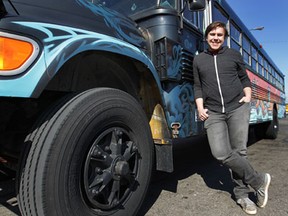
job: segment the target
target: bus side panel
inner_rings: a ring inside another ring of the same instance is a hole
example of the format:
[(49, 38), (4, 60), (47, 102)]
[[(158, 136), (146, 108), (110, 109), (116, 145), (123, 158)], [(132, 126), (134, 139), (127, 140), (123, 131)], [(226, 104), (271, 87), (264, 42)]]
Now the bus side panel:
[(252, 99), (251, 106), (250, 123), (255, 123), (267, 121), (271, 121), (273, 118), (273, 112), (274, 104), (278, 104), (277, 109), (278, 113), (278, 117), (280, 118), (284, 117), (284, 106), (282, 107), (282, 95), (280, 91), (270, 84), (258, 76), (248, 70), (247, 71), (247, 72), (252, 84)]

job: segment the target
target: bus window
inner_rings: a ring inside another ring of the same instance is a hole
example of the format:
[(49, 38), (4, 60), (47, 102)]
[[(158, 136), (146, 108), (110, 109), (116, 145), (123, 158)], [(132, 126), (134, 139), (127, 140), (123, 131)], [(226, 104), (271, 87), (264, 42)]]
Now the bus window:
[(175, 0), (161, 0), (160, 2), (160, 6), (166, 8), (171, 8), (176, 9), (176, 5)]
[(248, 64), (249, 65), (251, 65), (250, 60), (250, 43), (248, 39), (245, 35), (243, 35), (242, 46), (243, 50), (243, 54), (242, 52), (243, 56), (244, 62)]
[(192, 12), (187, 8), (189, 7), (185, 7), (185, 11), (184, 9), (183, 15), (184, 19), (188, 21), (190, 23), (195, 26), (201, 31), (203, 31), (203, 19), (204, 15), (203, 11), (196, 12)]
[[(228, 15), (226, 15), (226, 13), (222, 10), (219, 8), (218, 7), (215, 3), (213, 9), (213, 20), (218, 21), (220, 21), (226, 24), (227, 26), (228, 20)], [(224, 45), (226, 45), (227, 47), (228, 40), (225, 40)]]
[[(113, 3), (111, 3), (111, 0), (102, 0), (102, 2), (101, 4), (106, 7), (110, 8), (117, 11), (118, 12), (129, 16), (147, 9), (151, 8), (155, 8), (157, 5), (157, 0), (148, 0), (144, 1), (140, 0), (135, 0), (131, 1), (123, 0), (113, 1)], [(91, 1), (95, 4), (99, 1)], [(176, 1), (174, 0), (173, 0), (171, 1)]]
[(257, 56), (257, 51), (255, 47), (253, 45), (251, 48), (252, 58), (252, 62), (251, 63), (252, 69), (253, 69), (257, 72), (258, 72), (257, 61), (258, 57), (257, 59), (258, 54)]
[(269, 82), (273, 83), (272, 82), (272, 68), (270, 64), (268, 64), (268, 72), (269, 76), (268, 74), (269, 78), (268, 76)]
[(222, 22), (226, 24), (227, 24), (228, 20), (227, 16), (224, 11), (222, 11), (219, 7), (218, 9), (217, 5), (214, 5), (213, 10), (213, 20), (221, 21)]
[(241, 48), (240, 45), (241, 34), (239, 30), (235, 27), (235, 26), (231, 21), (230, 26), (230, 40), (231, 40), (230, 44), (231, 48), (238, 50), (236, 51), (241, 51), (240, 48)]
[(269, 79), (268, 66), (267, 60), (265, 58), (264, 61), (264, 76), (268, 81)]
[(260, 75), (264, 76), (263, 63), (263, 58), (261, 54), (259, 52), (258, 57), (258, 71)]

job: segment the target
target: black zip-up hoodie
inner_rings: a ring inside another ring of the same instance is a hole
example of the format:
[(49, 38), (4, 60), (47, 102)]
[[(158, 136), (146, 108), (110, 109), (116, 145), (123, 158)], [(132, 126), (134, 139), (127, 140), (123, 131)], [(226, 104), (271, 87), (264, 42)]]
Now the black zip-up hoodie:
[(199, 98), (203, 98), (205, 108), (215, 112), (223, 113), (231, 111), (241, 106), (239, 101), (244, 95), (243, 89), (246, 87), (251, 87), (251, 83), (246, 71), (242, 56), (238, 51), (227, 47), (222, 47), (216, 55), (215, 55), (207, 50), (194, 57), (193, 65), (194, 87), (195, 99)]

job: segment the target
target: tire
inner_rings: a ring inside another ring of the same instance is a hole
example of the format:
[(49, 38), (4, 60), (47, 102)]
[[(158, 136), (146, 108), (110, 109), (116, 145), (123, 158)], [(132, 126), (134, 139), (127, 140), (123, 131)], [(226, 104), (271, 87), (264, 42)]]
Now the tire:
[(77, 95), (56, 111), (48, 114), (27, 139), (26, 144), (30, 146), (27, 158), (23, 162), (19, 180), (18, 197), (20, 212), (26, 216), (48, 216), (111, 215), (120, 216), (135, 215), (143, 202), (150, 180), (153, 161), (153, 143), (150, 128), (145, 114), (136, 100), (129, 95), (119, 90), (104, 88), (100, 88), (87, 91)]
[(276, 139), (278, 135), (279, 128), (279, 124), (277, 110), (275, 109), (273, 109), (273, 117), (272, 121), (269, 122), (266, 126), (265, 138), (270, 139)]
[(257, 137), (257, 138), (262, 139), (262, 138), (267, 139), (276, 139), (278, 135), (279, 127), (279, 123), (278, 118), (277, 111), (275, 108), (273, 111), (273, 118), (271, 121), (259, 124), (255, 126), (255, 133)]

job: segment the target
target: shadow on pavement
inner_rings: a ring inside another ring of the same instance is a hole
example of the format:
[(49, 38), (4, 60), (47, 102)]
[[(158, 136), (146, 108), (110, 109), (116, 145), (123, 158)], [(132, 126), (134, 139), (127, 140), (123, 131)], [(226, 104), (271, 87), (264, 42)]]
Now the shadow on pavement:
[[(228, 192), (232, 197), (233, 186), (228, 169), (224, 167), (220, 164), (212, 157), (206, 136), (199, 136), (179, 141), (175, 141), (173, 153), (174, 155), (174, 172), (170, 173), (158, 172), (153, 173), (152, 180), (146, 197), (138, 215), (145, 215), (156, 201), (160, 195), (162, 190), (164, 190), (176, 193), (178, 184), (179, 181), (188, 177), (196, 174), (201, 176), (207, 186), (211, 188)], [(15, 194), (15, 174), (8, 172), (0, 167), (0, 207), (1, 205), (16, 215), (20, 215)], [(255, 137), (253, 131), (250, 131), (248, 145), (251, 145), (258, 141)]]
[[(211, 154), (207, 138), (205, 135), (200, 137), (194, 137), (175, 143), (173, 152), (174, 162), (174, 173), (155, 172), (152, 179), (146, 198), (139, 212), (138, 216), (145, 215), (157, 200), (163, 190), (164, 190), (176, 193), (178, 184), (179, 181), (193, 175), (197, 174), (201, 176), (207, 187), (218, 190), (225, 191), (231, 194), (231, 198), (233, 198), (233, 190), (234, 184), (231, 179), (231, 175), (228, 169), (215, 160)], [(255, 134), (253, 128), (249, 132), (249, 137), (248, 146), (253, 144), (260, 140), (255, 137)]]

